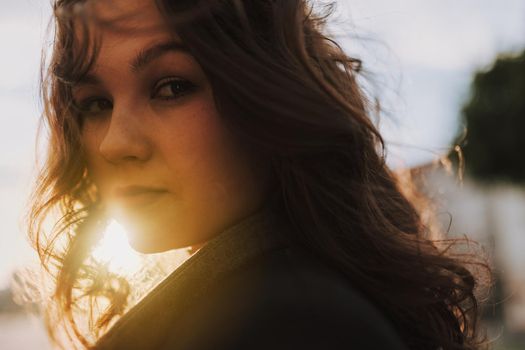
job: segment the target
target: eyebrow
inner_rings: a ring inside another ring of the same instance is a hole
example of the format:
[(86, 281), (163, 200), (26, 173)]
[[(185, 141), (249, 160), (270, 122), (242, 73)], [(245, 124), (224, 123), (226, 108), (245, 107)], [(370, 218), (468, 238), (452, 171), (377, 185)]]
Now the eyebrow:
[[(130, 69), (134, 74), (145, 68), (150, 63), (157, 58), (168, 52), (180, 52), (189, 53), (188, 47), (181, 43), (174, 41), (170, 41), (157, 44), (145, 49), (142, 49), (130, 63)], [(95, 74), (87, 73), (74, 83), (75, 86), (86, 85), (101, 85), (101, 80)]]
[(130, 64), (131, 71), (136, 73), (140, 71), (152, 61), (166, 53), (171, 51), (188, 53), (189, 51), (187, 47), (183, 44), (175, 41), (166, 42), (154, 45), (146, 49), (141, 50), (133, 60)]

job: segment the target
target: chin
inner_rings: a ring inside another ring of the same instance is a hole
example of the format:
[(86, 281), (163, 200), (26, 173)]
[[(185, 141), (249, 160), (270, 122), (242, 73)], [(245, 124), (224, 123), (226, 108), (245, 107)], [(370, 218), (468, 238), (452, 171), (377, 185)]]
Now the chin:
[(128, 240), (130, 245), (132, 249), (139, 253), (144, 254), (149, 254), (162, 253), (171, 250), (183, 248), (190, 246), (192, 244), (186, 244), (178, 242), (168, 241), (165, 239), (159, 238), (159, 236), (151, 232), (138, 232), (135, 230), (131, 231), (131, 229), (128, 233)]
[(130, 245), (132, 249), (138, 253), (143, 254), (152, 254), (161, 253), (165, 252), (169, 250), (164, 247), (161, 247), (156, 245), (151, 242), (137, 242), (134, 240), (130, 240)]

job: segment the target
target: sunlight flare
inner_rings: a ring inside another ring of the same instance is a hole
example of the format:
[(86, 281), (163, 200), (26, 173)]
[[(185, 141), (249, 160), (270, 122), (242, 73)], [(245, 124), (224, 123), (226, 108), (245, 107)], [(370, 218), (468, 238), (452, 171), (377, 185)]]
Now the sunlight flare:
[(124, 227), (115, 221), (111, 221), (107, 227), (100, 242), (93, 252), (93, 257), (100, 262), (107, 264), (110, 271), (121, 275), (128, 275), (137, 271), (140, 267), (141, 259), (139, 254), (133, 250), (129, 244)]

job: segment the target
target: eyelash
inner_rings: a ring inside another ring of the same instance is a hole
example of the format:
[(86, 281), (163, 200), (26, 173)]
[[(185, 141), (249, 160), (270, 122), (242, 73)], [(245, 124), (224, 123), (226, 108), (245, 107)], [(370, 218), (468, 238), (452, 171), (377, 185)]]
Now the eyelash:
[[(179, 78), (172, 77), (168, 77), (160, 80), (155, 86), (153, 90), (155, 92), (151, 96), (151, 98), (158, 98), (164, 100), (173, 100), (177, 98), (185, 95), (194, 91), (196, 87), (194, 84), (187, 80)], [(185, 90), (178, 95), (174, 97), (158, 97), (160, 90), (165, 87), (176, 83), (183, 86)]]
[[(182, 97), (194, 91), (197, 87), (191, 82), (184, 79), (173, 77), (167, 77), (169, 78), (164, 78), (157, 82), (153, 88), (153, 91), (150, 97), (152, 99), (158, 99), (162, 101), (171, 101)], [(112, 102), (108, 98), (97, 96), (92, 96), (83, 100), (79, 103), (73, 102), (75, 110), (81, 114), (97, 115), (102, 113), (106, 110), (113, 108)], [(170, 88), (170, 92), (172, 96), (160, 96), (160, 91), (167, 87)], [(98, 103), (99, 111), (91, 111), (90, 109), (93, 105), (94, 101)], [(175, 84), (184, 91), (174, 92), (173, 87)], [(100, 106), (101, 101), (105, 103), (105, 106)]]

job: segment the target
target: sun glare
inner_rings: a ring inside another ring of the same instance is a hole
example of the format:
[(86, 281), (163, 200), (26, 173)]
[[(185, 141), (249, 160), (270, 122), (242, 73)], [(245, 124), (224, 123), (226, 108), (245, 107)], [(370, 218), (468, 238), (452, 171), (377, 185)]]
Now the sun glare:
[(140, 255), (131, 248), (128, 242), (126, 233), (124, 228), (115, 221), (111, 221), (107, 227), (99, 244), (93, 252), (94, 258), (101, 262), (106, 263), (110, 271), (122, 275), (126, 275), (131, 274), (139, 269), (141, 260)]

